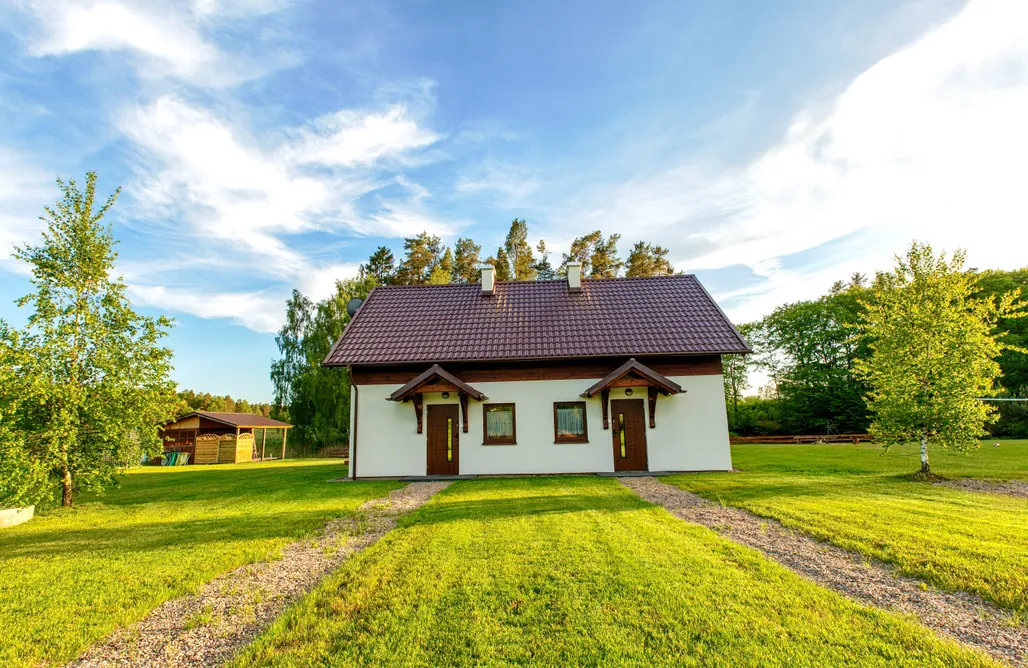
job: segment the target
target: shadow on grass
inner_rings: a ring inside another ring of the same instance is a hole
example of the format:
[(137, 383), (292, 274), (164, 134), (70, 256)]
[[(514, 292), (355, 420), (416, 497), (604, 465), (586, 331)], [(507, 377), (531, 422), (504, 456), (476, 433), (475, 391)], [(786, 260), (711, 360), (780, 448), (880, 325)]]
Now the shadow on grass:
[(327, 497), (348, 498), (363, 496), (367, 487), (379, 487), (385, 490), (396, 487), (395, 483), (379, 481), (356, 482), (351, 485), (330, 484), (330, 480), (346, 474), (345, 465), (320, 465), (307, 466), (229, 469), (206, 469), (202, 467), (185, 467), (183, 472), (165, 473), (138, 471), (120, 478), (117, 485), (111, 488), (102, 496), (84, 496), (80, 503), (98, 502), (112, 506), (148, 505), (156, 500), (186, 502), (221, 502), (252, 499), (271, 500), (307, 500)]
[(133, 523), (125, 526), (104, 525), (95, 528), (70, 530), (58, 528), (51, 531), (36, 531), (0, 540), (0, 561), (16, 558), (70, 556), (86, 553), (102, 553), (123, 554), (127, 551), (136, 552), (156, 551), (183, 547), (205, 549), (216, 543), (282, 538), (296, 540), (319, 529), (327, 520), (345, 514), (337, 510), (316, 511), (312, 510), (265, 514), (248, 518), (244, 521), (237, 516), (162, 522)]

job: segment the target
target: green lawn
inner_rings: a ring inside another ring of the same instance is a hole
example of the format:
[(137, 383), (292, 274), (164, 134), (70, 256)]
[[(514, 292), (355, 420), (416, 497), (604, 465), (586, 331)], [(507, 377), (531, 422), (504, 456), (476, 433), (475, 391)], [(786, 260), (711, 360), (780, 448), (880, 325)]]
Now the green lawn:
[[(702, 495), (776, 520), (828, 542), (896, 565), (901, 571), (945, 588), (974, 592), (1000, 605), (1023, 613), (1028, 612), (1028, 500), (994, 494), (960, 491), (911, 480), (908, 475), (920, 467), (915, 447), (896, 448), (884, 456), (881, 448), (867, 445), (734, 445), (733, 462), (741, 473), (678, 475), (663, 480)], [(998, 449), (989, 442), (971, 456), (948, 453), (932, 453), (933, 470), (942, 476), (1001, 480), (1028, 477), (1028, 441), (1003, 441)]]
[(993, 665), (989, 659), (944, 640), (905, 618), (860, 606), (795, 575), (759, 555), (639, 499), (610, 478), (566, 477), (556, 478), (487, 479), (455, 483), (401, 523), (399, 528), (346, 564), (283, 617), (236, 661), (239, 666), (292, 665), (721, 665), (856, 666), (885, 665), (950, 666)]
[(198, 467), (150, 467), (133, 470), (102, 499), (84, 499), (77, 507), (37, 518), (24, 525), (0, 531), (0, 666), (11, 666), (66, 661), (119, 625), (132, 623), (165, 600), (195, 591), (200, 585), (233, 568), (277, 554), (283, 545), (313, 532), (331, 518), (353, 512), (366, 500), (384, 495), (400, 485), (386, 482), (347, 484), (326, 482), (347, 472), (339, 460), (288, 460), (284, 462)]

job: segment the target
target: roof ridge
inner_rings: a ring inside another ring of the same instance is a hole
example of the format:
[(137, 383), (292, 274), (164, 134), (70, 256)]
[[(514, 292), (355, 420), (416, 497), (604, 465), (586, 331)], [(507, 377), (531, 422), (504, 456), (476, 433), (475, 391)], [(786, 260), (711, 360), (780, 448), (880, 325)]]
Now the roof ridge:
[[(695, 273), (679, 274), (648, 276), (582, 277), (582, 282), (619, 281), (696, 278)], [(482, 285), (476, 281), (475, 283), (455, 283), (437, 284), (421, 283), (399, 284), (382, 284), (375, 288), (393, 289), (400, 288), (434, 288), (461, 287), (465, 288)], [(518, 284), (531, 285), (535, 284), (566, 283), (567, 278), (558, 278), (554, 279), (508, 280), (498, 280), (494, 283), (507, 285)]]

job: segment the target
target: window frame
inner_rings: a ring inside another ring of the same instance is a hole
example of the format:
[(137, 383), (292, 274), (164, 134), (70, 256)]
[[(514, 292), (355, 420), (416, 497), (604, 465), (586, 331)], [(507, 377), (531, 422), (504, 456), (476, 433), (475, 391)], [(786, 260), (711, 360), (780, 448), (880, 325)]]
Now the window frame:
[[(588, 432), (587, 405), (587, 401), (563, 401), (559, 402), (553, 402), (553, 417), (554, 439), (554, 444), (566, 444), (589, 443)], [(579, 436), (560, 436), (558, 432), (558, 421), (557, 414), (558, 408), (568, 406), (581, 406), (583, 415), (583, 433)]]
[[(483, 438), (482, 445), (517, 445), (516, 428), (516, 403), (508, 402), (506, 403), (491, 403), (483, 404)], [(487, 414), (490, 408), (496, 408), (499, 407), (510, 407), (512, 418), (512, 435), (509, 437), (490, 437), (488, 433), (487, 418)]]

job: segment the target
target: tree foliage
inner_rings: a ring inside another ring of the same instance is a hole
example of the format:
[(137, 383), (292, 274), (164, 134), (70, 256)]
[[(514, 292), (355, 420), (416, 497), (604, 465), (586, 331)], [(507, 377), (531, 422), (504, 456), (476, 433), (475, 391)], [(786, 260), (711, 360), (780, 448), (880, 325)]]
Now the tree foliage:
[(180, 416), (189, 412), (198, 410), (216, 412), (232, 412), (258, 414), (267, 417), (271, 417), (272, 407), (271, 403), (252, 403), (244, 399), (235, 400), (231, 395), (213, 395), (206, 392), (201, 393), (189, 389), (177, 391), (179, 407), (176, 413)]
[(395, 270), (395, 262), (393, 253), (388, 247), (380, 246), (376, 250), (369, 258), (368, 263), (360, 265), (360, 274), (372, 277), (379, 284), (388, 284), (393, 281)]
[(852, 374), (856, 360), (866, 355), (866, 349), (854, 335), (860, 311), (859, 299), (860, 288), (828, 295), (816, 300), (784, 305), (776, 309), (758, 324), (760, 331), (755, 338), (763, 357), (764, 371), (772, 376), (777, 395), (783, 403), (783, 427), (791, 433), (826, 433), (831, 427), (843, 433), (863, 432), (869, 423), (863, 398), (866, 386)]
[(527, 222), (523, 219), (514, 219), (505, 240), (504, 247), (510, 266), (510, 275), (512, 280), (523, 281), (536, 279), (537, 272), (531, 246), (527, 240)]
[(661, 246), (639, 241), (632, 248), (625, 264), (626, 277), (640, 277), (673, 275), (675, 271), (673, 266), (667, 258), (669, 250)]
[(33, 292), (16, 302), (32, 311), (25, 329), (18, 331), (0, 325), (0, 363), (9, 377), (1, 392), (19, 399), (2, 401), (23, 444), (4, 454), (5, 465), (46, 471), (49, 488), (18, 493), (25, 500), (36, 494), (42, 500), (55, 485), (60, 487), (62, 505), (70, 506), (79, 490), (100, 490), (112, 483), (120, 465), (137, 460), (140, 454), (160, 452), (159, 426), (175, 417), (177, 402), (170, 374), (172, 351), (160, 343), (172, 325), (170, 319), (141, 316), (132, 310), (122, 278), (111, 278), (116, 256), (111, 229), (101, 221), (114, 205), (118, 191), (96, 208), (96, 173), (89, 172), (82, 191), (74, 181), (57, 181), (62, 195), (54, 207), (47, 207), (41, 219), (46, 225), (40, 244), (18, 246), (13, 256), (31, 265)]
[(274, 391), (273, 417), (286, 418), (294, 426), (292, 438), (296, 445), (311, 450), (348, 441), (350, 393), (350, 380), (342, 368), (324, 368), (321, 364), (349, 321), (345, 305), (353, 298), (365, 299), (377, 283), (370, 275), (344, 281), (337, 281), (335, 294), (316, 304), (295, 289), (287, 302), (286, 323), (275, 338), (281, 358), (272, 362), (271, 375)]
[(437, 236), (430, 235), (426, 232), (422, 232), (417, 237), (405, 238), (404, 243), (405, 255), (395, 273), (394, 281), (399, 284), (419, 284), (426, 283), (431, 276), (433, 271), (442, 259), (444, 252), (444, 247), (441, 239)]
[(965, 252), (957, 251), (948, 260), (944, 252), (936, 256), (929, 245), (914, 242), (903, 257), (897, 257), (891, 280), (878, 282), (867, 299), (862, 300), (861, 332), (869, 344), (870, 357), (856, 361), (856, 375), (869, 384), (866, 400), (873, 419), (869, 431), (886, 445), (915, 441), (921, 444), (922, 473), (930, 474), (928, 451), (931, 445), (964, 451), (977, 447), (986, 424), (996, 419), (996, 408), (978, 399), (997, 394), (996, 381), (1001, 372), (997, 358), (1012, 345), (997, 330), (1001, 320), (1028, 316), (1028, 307), (1018, 291), (987, 297), (974, 296), (979, 287), (977, 275), (963, 270)]
[(478, 267), (481, 263), (480, 255), (482, 247), (469, 238), (458, 238), (454, 245), (453, 281), (457, 283), (477, 283), (480, 279)]
[(550, 280), (556, 278), (557, 274), (549, 259), (550, 253), (544, 240), (540, 240), (537, 244), (536, 249), (539, 255), (535, 266), (536, 276), (537, 280)]

